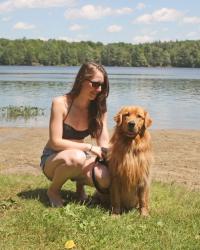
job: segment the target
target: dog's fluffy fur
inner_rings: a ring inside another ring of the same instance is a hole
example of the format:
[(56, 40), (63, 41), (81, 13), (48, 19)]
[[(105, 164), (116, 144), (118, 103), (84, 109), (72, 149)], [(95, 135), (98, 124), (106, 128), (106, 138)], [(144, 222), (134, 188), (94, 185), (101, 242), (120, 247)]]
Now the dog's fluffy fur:
[(129, 106), (127, 107), (123, 107), (114, 118), (116, 125), (113, 135), (111, 139), (111, 143), (108, 155), (108, 163), (111, 176), (110, 196), (111, 208), (113, 214), (119, 214), (125, 210), (129, 210), (134, 207), (138, 207), (142, 216), (147, 216), (149, 212), (149, 206), (148, 202), (149, 196), (150, 174), (150, 168), (153, 158), (151, 147), (151, 138), (147, 128), (153, 123), (148, 113), (141, 107)]

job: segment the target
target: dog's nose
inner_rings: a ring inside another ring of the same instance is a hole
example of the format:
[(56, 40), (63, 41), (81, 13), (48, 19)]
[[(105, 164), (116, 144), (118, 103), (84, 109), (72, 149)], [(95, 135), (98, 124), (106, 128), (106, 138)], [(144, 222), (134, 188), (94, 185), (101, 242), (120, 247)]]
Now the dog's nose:
[(128, 128), (130, 131), (134, 131), (133, 130), (135, 126), (135, 122), (134, 121), (130, 121), (129, 123), (128, 121)]

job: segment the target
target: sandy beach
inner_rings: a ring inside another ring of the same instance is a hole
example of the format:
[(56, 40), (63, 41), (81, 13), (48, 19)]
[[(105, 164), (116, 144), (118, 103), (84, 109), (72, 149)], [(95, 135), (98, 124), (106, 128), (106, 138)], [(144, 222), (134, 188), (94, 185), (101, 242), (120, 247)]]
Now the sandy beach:
[[(155, 158), (155, 162), (152, 168), (152, 179), (174, 184), (175, 183), (186, 186), (189, 189), (196, 190), (200, 190), (200, 130), (151, 130), (152, 139)], [(27, 173), (37, 175), (42, 174), (39, 166), (40, 156), (42, 150), (48, 138), (48, 128), (0, 128), (0, 174), (20, 174)], [(91, 142), (90, 138), (88, 142)]]

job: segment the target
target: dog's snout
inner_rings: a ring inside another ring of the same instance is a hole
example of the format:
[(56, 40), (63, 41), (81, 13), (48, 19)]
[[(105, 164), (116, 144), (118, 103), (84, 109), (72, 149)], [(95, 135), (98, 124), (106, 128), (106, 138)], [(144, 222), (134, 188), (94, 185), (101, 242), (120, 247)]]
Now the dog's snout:
[(129, 123), (128, 121), (128, 128), (131, 132), (133, 130), (135, 126), (135, 122), (134, 121), (130, 121)]

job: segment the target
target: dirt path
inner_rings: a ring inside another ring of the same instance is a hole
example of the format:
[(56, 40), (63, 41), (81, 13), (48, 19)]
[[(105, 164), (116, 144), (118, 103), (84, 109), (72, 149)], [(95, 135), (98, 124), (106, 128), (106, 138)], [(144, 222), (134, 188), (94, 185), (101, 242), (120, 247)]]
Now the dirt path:
[[(185, 185), (191, 189), (200, 190), (200, 131), (194, 131), (186, 130), (180, 131), (176, 130), (151, 130), (155, 156), (155, 163), (152, 170), (152, 177), (156, 180), (160, 180), (164, 182), (177, 183)], [(44, 128), (0, 128), (0, 173), (3, 174), (17, 173), (21, 174), (22, 173), (41, 174), (39, 166), (40, 155), (44, 145), (48, 137), (48, 129)]]

